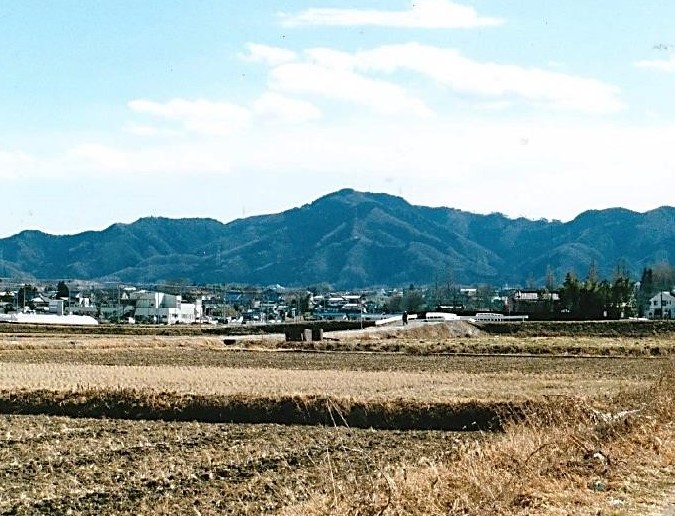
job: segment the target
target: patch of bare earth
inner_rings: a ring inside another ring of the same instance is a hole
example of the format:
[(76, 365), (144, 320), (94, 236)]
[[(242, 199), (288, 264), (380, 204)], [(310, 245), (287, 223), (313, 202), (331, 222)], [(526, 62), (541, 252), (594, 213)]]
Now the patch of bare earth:
[(36, 416), (0, 416), (0, 514), (270, 514), (286, 505), (307, 500), (316, 493), (331, 492), (336, 478), (367, 482), (371, 474), (385, 464), (423, 460), (436, 461), (454, 453), (461, 442), (478, 436), (441, 432), (398, 432), (307, 426), (177, 423), (154, 421), (129, 421)]

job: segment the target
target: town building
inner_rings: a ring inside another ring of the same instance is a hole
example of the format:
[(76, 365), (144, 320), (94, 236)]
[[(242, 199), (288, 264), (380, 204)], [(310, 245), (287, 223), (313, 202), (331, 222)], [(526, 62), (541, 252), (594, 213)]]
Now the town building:
[(669, 291), (662, 291), (653, 296), (649, 301), (649, 304), (647, 308), (646, 314), (649, 319), (675, 319), (675, 297)]
[(173, 295), (160, 292), (136, 292), (131, 295), (132, 299), (135, 298), (136, 304), (134, 315), (134, 319), (138, 322), (154, 322), (162, 324), (189, 324), (201, 321), (202, 317), (201, 300), (196, 303), (183, 303), (180, 295)]

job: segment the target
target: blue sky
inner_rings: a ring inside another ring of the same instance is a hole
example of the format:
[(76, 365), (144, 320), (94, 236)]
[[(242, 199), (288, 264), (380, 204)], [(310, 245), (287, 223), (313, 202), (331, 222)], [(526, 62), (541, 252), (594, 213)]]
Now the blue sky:
[(413, 204), (453, 207), (479, 213), (501, 212), (511, 216), (568, 220), (586, 210), (620, 206), (640, 211), (673, 204), (675, 131), (675, 2), (614, 0), (545, 2), (531, 0), (301, 1), (141, 1), (0, 1), (0, 181), (4, 215), (0, 220), (0, 238), (29, 228), (60, 234), (96, 229), (146, 216), (211, 217), (225, 222), (244, 216), (282, 211), (344, 187), (401, 195)]

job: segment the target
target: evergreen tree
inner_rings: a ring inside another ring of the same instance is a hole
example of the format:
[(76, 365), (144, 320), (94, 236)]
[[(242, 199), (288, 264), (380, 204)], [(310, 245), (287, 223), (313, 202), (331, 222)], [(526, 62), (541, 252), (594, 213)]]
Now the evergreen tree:
[(69, 299), (69, 289), (67, 285), (64, 281), (60, 281), (57, 285), (57, 288), (56, 297), (60, 299)]
[(628, 268), (624, 261), (620, 260), (617, 264), (614, 277), (614, 281), (612, 285), (611, 297), (610, 301), (611, 305), (615, 310), (617, 315), (621, 317), (621, 312), (626, 317), (634, 315), (635, 303), (635, 283), (631, 280)]
[(33, 298), (37, 295), (37, 290), (34, 286), (30, 285), (24, 285), (19, 289), (17, 303), (19, 308), (30, 307), (30, 303)]
[(572, 314), (576, 314), (579, 312), (580, 304), (580, 296), (581, 286), (575, 274), (569, 271), (565, 277), (560, 293), (561, 304), (568, 313)]
[(649, 300), (655, 294), (655, 288), (653, 276), (653, 270), (650, 268), (644, 268), (642, 273), (638, 295), (638, 313), (641, 318), (645, 315), (645, 309)]

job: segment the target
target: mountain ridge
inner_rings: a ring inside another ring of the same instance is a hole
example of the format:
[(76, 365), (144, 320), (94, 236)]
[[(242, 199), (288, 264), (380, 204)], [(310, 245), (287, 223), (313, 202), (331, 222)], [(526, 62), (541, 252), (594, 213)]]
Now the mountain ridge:
[(450, 279), (460, 284), (541, 284), (551, 269), (559, 282), (571, 270), (583, 277), (593, 261), (608, 278), (620, 260), (636, 277), (643, 267), (668, 259), (675, 251), (675, 208), (664, 206), (642, 213), (622, 208), (584, 211), (569, 222), (543, 219), (510, 218), (498, 212), (482, 215), (447, 207), (416, 206), (397, 196), (343, 189), (280, 213), (240, 218), (225, 224), (212, 218), (143, 217), (132, 223), (115, 223), (100, 231), (87, 231), (71, 235), (54, 235), (30, 229), (0, 240), (0, 274), (23, 278), (72, 278), (103, 281), (144, 282), (154, 283), (179, 279), (195, 283), (229, 283), (307, 285), (321, 282), (345, 288), (379, 285), (426, 284)]

